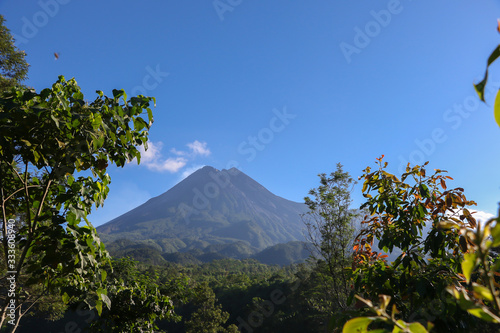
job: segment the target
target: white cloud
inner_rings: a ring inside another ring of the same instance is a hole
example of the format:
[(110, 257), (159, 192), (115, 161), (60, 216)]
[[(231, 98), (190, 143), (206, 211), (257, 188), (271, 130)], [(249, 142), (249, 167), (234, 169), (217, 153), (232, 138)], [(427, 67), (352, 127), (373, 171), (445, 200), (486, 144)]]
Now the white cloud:
[(139, 150), (141, 154), (141, 162), (146, 164), (151, 163), (155, 161), (159, 158), (161, 157), (161, 150), (163, 145), (162, 142), (154, 143), (150, 141), (148, 141), (148, 147), (147, 151), (142, 144), (139, 148)]
[(183, 156), (187, 155), (187, 152), (183, 151), (178, 151), (177, 149), (173, 148), (169, 151), (172, 153), (179, 156)]
[[(471, 209), (473, 208), (468, 208), (468, 209), (472, 215), (476, 220), (476, 221), (482, 225), (488, 221), (490, 219), (495, 217), (496, 216), (492, 214), (484, 211), (477, 210)], [(450, 216), (453, 215), (458, 218), (458, 216), (462, 214), (461, 209), (454, 214), (450, 212), (446, 214)]]
[(490, 219), (495, 217), (495, 215), (482, 211), (475, 211), (471, 210), (472, 215), (476, 220), (482, 224), (486, 223)]
[(211, 153), (209, 149), (207, 147), (207, 143), (205, 142), (200, 142), (196, 140), (193, 142), (186, 145), (191, 149), (193, 154), (196, 155), (209, 156)]
[[(148, 141), (148, 149), (144, 150), (144, 146), (140, 146), (139, 150), (141, 154), (141, 165), (145, 166), (150, 170), (157, 172), (162, 172), (167, 171), (171, 173), (175, 173), (182, 169), (188, 162), (190, 160), (194, 159), (197, 155), (208, 156), (211, 152), (207, 147), (207, 143), (196, 140), (194, 142), (186, 144), (192, 152), (180, 151), (174, 148), (170, 149), (170, 153), (171, 153), (177, 156), (165, 158), (162, 153), (163, 143), (159, 141), (157, 142)], [(187, 175), (197, 170), (200, 167), (196, 166), (185, 170), (183, 174), (189, 172)], [(183, 177), (183, 179), (188, 176)]]
[(153, 163), (147, 163), (146, 166), (149, 169), (153, 171), (163, 172), (164, 171), (168, 171), (172, 173), (176, 173), (177, 172), (186, 165), (187, 161), (187, 160), (181, 157), (176, 157), (178, 158), (169, 158), (165, 160), (161, 161), (160, 160), (152, 162)]

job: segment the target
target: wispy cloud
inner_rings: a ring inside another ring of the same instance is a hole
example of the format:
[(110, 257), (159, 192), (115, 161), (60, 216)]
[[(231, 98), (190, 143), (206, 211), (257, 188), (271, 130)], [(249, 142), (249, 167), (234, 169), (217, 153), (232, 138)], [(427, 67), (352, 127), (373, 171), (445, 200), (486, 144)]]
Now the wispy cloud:
[(193, 142), (186, 145), (192, 150), (192, 154), (196, 155), (209, 156), (211, 153), (209, 149), (207, 147), (207, 143), (205, 142), (200, 142), (196, 140)]
[[(179, 171), (191, 160), (198, 156), (209, 156), (211, 153), (207, 146), (207, 142), (202, 142), (195, 140), (194, 142), (186, 144), (190, 151), (177, 150), (176, 148), (171, 148), (169, 152), (177, 156), (165, 158), (162, 153), (163, 143), (161, 142), (156, 142), (148, 141), (148, 148), (146, 151), (143, 146), (138, 147), (141, 153), (141, 165), (146, 166), (149, 170), (157, 172), (163, 172), (167, 171), (171, 173), (175, 173)], [(186, 172), (194, 168), (183, 171)]]

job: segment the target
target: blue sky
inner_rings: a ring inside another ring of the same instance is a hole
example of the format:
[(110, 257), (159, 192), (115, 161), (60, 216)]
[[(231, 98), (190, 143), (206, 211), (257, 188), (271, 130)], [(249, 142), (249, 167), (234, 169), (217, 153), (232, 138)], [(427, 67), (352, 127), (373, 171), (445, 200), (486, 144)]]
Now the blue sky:
[[(150, 132), (151, 148), (140, 166), (131, 164), (122, 169), (110, 168), (111, 190), (105, 206), (92, 214), (90, 220), (97, 226), (166, 191), (195, 169), (207, 164), (220, 169), (236, 166), (274, 193), (290, 200), (299, 201), (318, 183), (317, 173), (331, 173), (339, 161), (356, 178), (383, 153), (391, 171), (398, 174), (407, 161), (418, 164), (430, 160), (430, 168), (446, 169), (454, 179), (449, 185), (464, 187), (468, 198), (476, 201), (480, 211), (495, 213), (500, 199), (500, 130), (494, 122), (492, 94), (488, 95), (489, 106), (479, 103), (472, 84), (482, 79), (487, 57), (500, 40), (495, 28), (500, 9), (498, 1), (447, 0), (439, 1), (390, 0), (386, 1), (262, 1), (253, 0), (163, 1), (1, 0), (0, 10), (19, 47), (27, 52), (30, 65), (28, 85), (40, 90), (51, 85), (61, 74), (68, 78), (75, 77), (88, 100), (94, 99), (97, 88), (110, 96), (112, 89), (125, 89), (128, 95), (143, 94), (156, 97), (155, 122)], [(490, 80), (492, 92), (500, 87), (500, 68), (492, 66)], [(362, 203), (359, 184), (353, 195), (356, 205)]]

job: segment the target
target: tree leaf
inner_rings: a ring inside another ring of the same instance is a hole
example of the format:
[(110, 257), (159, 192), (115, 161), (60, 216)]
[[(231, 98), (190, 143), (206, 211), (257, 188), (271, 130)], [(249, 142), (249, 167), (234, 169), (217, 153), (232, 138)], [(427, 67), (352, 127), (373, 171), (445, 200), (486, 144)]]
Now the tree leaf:
[(368, 332), (368, 327), (369, 325), (372, 321), (376, 320), (376, 317), (358, 317), (350, 320), (344, 325), (342, 332), (345, 333), (363, 333)]
[(415, 333), (428, 333), (427, 329), (425, 329), (425, 327), (419, 323), (417, 322), (409, 324), (408, 329), (409, 327), (410, 332)]
[(500, 127), (500, 89), (497, 93), (495, 100), (494, 107), (494, 116), (498, 126)]
[(462, 267), (462, 271), (466, 279), (467, 283), (469, 283), (472, 272), (476, 266), (476, 263), (477, 255), (474, 251), (474, 253), (467, 253), (464, 255), (464, 259), (461, 264)]
[(102, 294), (100, 295), (102, 300), (106, 305), (108, 309), (111, 309), (111, 301), (109, 297), (105, 294)]
[(478, 294), (482, 299), (486, 299), (490, 301), (493, 301), (493, 296), (488, 288), (485, 287), (474, 283), (473, 288), (474, 292)]
[(498, 318), (490, 313), (486, 309), (480, 308), (474, 308), (472, 309), (467, 309), (468, 312), (484, 321), (491, 322), (497, 322), (498, 324)]
[(500, 56), (500, 45), (498, 45), (493, 51), (490, 55), (487, 62), (487, 66), (484, 78), (483, 79), (480, 83), (474, 85), (475, 89), (479, 96), (482, 101), (485, 102), (484, 96), (484, 92), (485, 88), (488, 78), (488, 69), (491, 64)]
[(101, 316), (102, 312), (102, 303), (104, 303), (100, 300), (97, 300), (95, 306), (95, 307), (97, 311), (99, 316)]

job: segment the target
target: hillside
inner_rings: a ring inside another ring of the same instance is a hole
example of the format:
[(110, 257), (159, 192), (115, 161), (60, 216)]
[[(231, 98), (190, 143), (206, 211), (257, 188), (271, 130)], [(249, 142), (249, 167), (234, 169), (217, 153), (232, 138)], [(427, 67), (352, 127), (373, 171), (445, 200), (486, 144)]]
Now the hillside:
[[(208, 247), (227, 251), (223, 256), (235, 257), (234, 252), (239, 257), (249, 256), (276, 244), (304, 240), (302, 233), (303, 223), (300, 215), (308, 209), (305, 204), (290, 201), (275, 195), (238, 169), (220, 170), (207, 166), (198, 170), (169, 190), (121, 216), (97, 228), (103, 240), (109, 245), (114, 241), (124, 239), (144, 244), (163, 253), (185, 252), (194, 249), (204, 249)], [(238, 248), (228, 249), (222, 245), (238, 243)]]

